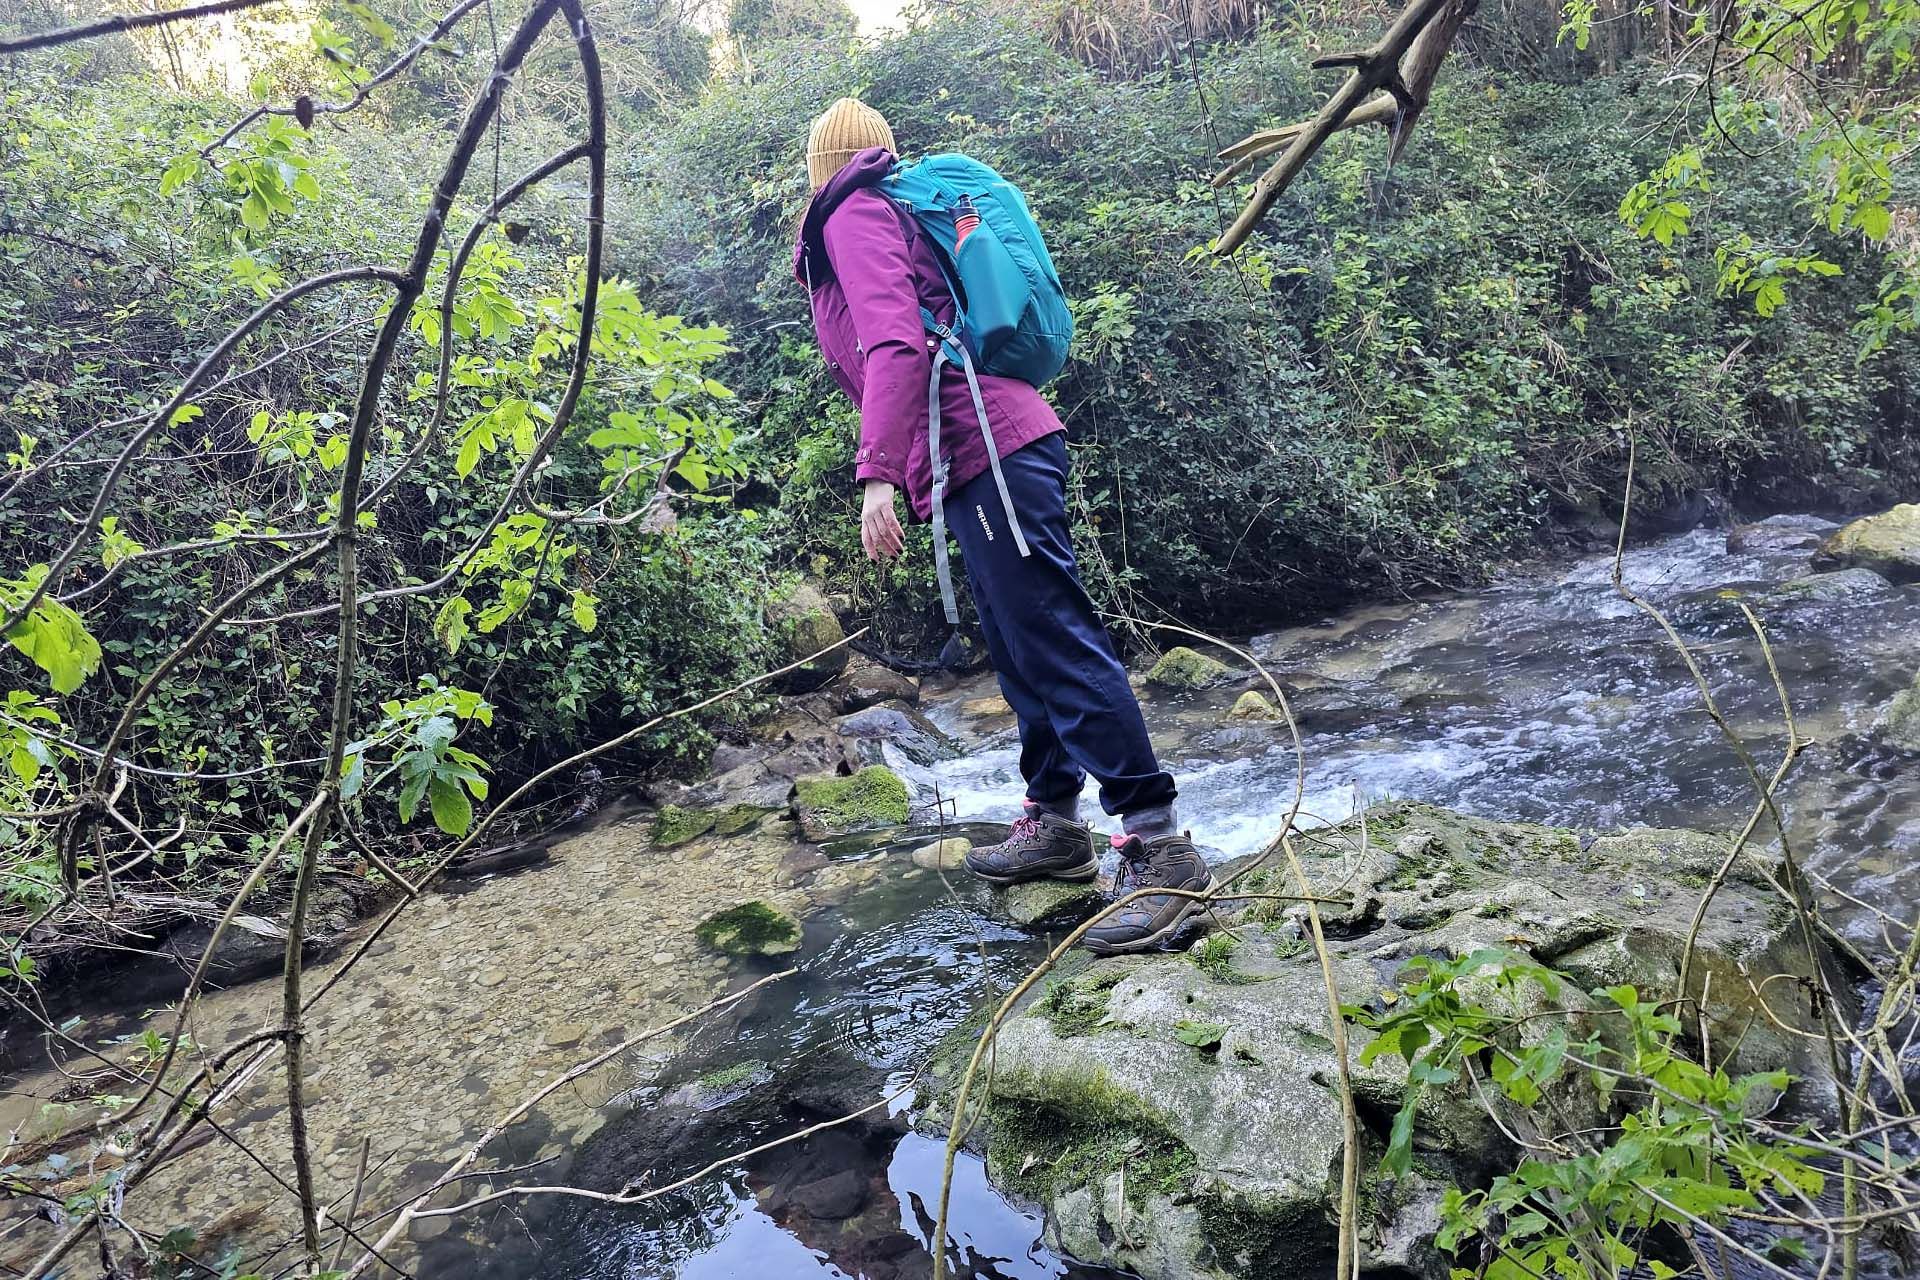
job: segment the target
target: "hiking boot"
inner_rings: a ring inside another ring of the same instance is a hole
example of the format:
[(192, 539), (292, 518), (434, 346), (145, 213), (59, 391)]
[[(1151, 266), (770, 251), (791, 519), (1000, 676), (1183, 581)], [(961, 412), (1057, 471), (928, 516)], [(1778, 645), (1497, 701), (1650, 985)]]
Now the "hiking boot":
[(1024, 816), (1013, 822), (1008, 840), (999, 844), (974, 848), (966, 855), (965, 864), (972, 873), (995, 885), (1005, 886), (1042, 877), (1084, 882), (1095, 878), (1098, 868), (1089, 827), (1045, 811), (1028, 802)]
[[(1138, 835), (1112, 836), (1112, 842), (1122, 859), (1115, 887), (1118, 899), (1142, 889), (1163, 888), (1202, 892), (1213, 884), (1209, 868), (1188, 835), (1166, 835), (1143, 841)], [(1140, 951), (1161, 945), (1176, 933), (1189, 915), (1202, 907), (1199, 899), (1172, 895), (1147, 895), (1110, 914), (1084, 936), (1083, 945), (1094, 954), (1109, 955)]]

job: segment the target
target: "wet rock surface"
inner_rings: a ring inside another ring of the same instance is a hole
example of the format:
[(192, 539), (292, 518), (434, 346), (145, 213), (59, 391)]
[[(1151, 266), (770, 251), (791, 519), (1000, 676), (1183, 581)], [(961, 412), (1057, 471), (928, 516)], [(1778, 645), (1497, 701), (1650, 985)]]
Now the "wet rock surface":
[(1815, 568), (1858, 567), (1870, 569), (1897, 583), (1920, 582), (1920, 504), (1905, 503), (1883, 512), (1850, 522), (1822, 542), (1814, 559)]
[(806, 660), (803, 665), (781, 678), (780, 687), (788, 693), (805, 693), (825, 685), (848, 667), (850, 655), (844, 646), (824, 653), (820, 652), (844, 639), (844, 631), (826, 596), (812, 583), (800, 582), (782, 590), (766, 603), (766, 618), (770, 629), (780, 646), (778, 666)]
[(905, 783), (887, 766), (874, 764), (847, 775), (818, 775), (796, 779), (793, 792), (793, 811), (808, 839), (818, 842), (867, 831), (903, 825), (910, 815), (910, 796)]
[(1186, 646), (1176, 646), (1166, 651), (1146, 673), (1144, 679), (1148, 685), (1168, 690), (1192, 690), (1208, 688), (1232, 680), (1236, 673), (1232, 668), (1212, 657)]
[[(1156, 1277), (1204, 1278), (1307, 1273), (1331, 1250), (1342, 1128), (1321, 968), (1293, 921), (1269, 902), (1246, 900), (1221, 912), (1238, 937), (1220, 934), (1195, 951), (1083, 962), (1035, 991), (999, 1035), (985, 1145), (990, 1176), (1048, 1206), (1050, 1239), (1065, 1252)], [(1655, 992), (1672, 988), (1699, 894), (1726, 854), (1727, 837), (1676, 829), (1597, 834), (1469, 818), (1430, 806), (1397, 803), (1345, 828), (1316, 834), (1302, 851), (1318, 887), (1351, 895), (1351, 906), (1327, 911), (1330, 951), (1344, 1004), (1376, 1006), (1400, 965), (1416, 955), (1465, 956), (1486, 947), (1514, 948), (1571, 975), (1562, 1007), (1578, 1013), (1594, 1007), (1582, 993), (1624, 983)], [(1758, 857), (1731, 873), (1700, 931), (1691, 980), (1728, 1071), (1818, 1072), (1817, 1016), (1804, 993), (1805, 961), (1796, 922), (1771, 887)], [(1468, 1097), (1429, 1090), (1414, 1135), (1425, 1174), (1395, 1183), (1378, 1174), (1366, 1197), (1375, 1262), (1445, 1275), (1426, 1247), (1441, 1179), (1470, 1182), (1513, 1151)], [(1393, 1057), (1360, 1064), (1369, 1033), (1350, 1025), (1353, 1082), (1364, 1116), (1391, 1116), (1406, 1093), (1404, 1070)], [(1605, 1116), (1605, 1103), (1589, 1087), (1564, 1103), (1575, 1116)], [(1241, 882), (1249, 893), (1285, 891), (1283, 876), (1261, 868)], [(1755, 983), (1781, 993), (1768, 1007), (1787, 1030), (1760, 1016)], [(1827, 956), (1838, 990), (1847, 983)]]

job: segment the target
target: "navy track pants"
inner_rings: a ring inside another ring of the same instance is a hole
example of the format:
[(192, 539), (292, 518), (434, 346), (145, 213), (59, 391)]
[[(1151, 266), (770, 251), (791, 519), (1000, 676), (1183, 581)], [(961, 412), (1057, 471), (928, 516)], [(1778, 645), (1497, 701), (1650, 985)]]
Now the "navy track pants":
[(1176, 791), (1174, 780), (1157, 761), (1137, 699), (1077, 572), (1065, 503), (1068, 455), (1064, 432), (1054, 432), (1002, 458), (1002, 469), (1031, 554), (1021, 558), (990, 472), (975, 478), (948, 495), (945, 520), (961, 548), (966, 574), (1002, 692), (1018, 719), (1022, 748), (1020, 765), (1031, 800), (1055, 803), (1079, 794), (1088, 773), (1100, 782), (1101, 807), (1114, 816), (1172, 804)]

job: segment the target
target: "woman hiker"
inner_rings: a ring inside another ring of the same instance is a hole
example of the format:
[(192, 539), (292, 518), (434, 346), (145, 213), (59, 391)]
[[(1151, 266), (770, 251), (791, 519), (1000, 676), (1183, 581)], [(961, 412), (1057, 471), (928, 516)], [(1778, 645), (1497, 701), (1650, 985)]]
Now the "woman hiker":
[[(1102, 808), (1120, 817), (1125, 836), (1115, 836), (1125, 887), (1203, 890), (1212, 882), (1206, 863), (1176, 824), (1174, 779), (1160, 767), (1127, 676), (1078, 576), (1064, 500), (1069, 458), (1063, 425), (1036, 388), (1016, 379), (980, 376), (980, 387), (1001, 469), (1030, 552), (1020, 556), (994, 481), (965, 376), (949, 363), (940, 388), (942, 453), (950, 459), (945, 520), (959, 544), (984, 637), (1005, 698), (1018, 717), (1026, 800), (1006, 842), (970, 851), (967, 868), (998, 886), (1039, 878), (1091, 879), (1098, 870), (1090, 828), (1078, 819), (1079, 798), (1087, 773), (1099, 781)], [(914, 518), (930, 518), (934, 477), (927, 432), (932, 353), (920, 309), (950, 325), (956, 309), (934, 248), (911, 217), (875, 188), (895, 163), (895, 138), (881, 114), (854, 99), (839, 99), (812, 124), (805, 155), (813, 193), (795, 248), (794, 275), (809, 288), (816, 337), (833, 378), (861, 411), (856, 477), (864, 486), (861, 538), (870, 559), (892, 559), (903, 549), (894, 496), (903, 489)], [(1106, 918), (1085, 936), (1086, 947), (1103, 954), (1147, 949), (1170, 938), (1197, 903), (1178, 895), (1148, 895)]]

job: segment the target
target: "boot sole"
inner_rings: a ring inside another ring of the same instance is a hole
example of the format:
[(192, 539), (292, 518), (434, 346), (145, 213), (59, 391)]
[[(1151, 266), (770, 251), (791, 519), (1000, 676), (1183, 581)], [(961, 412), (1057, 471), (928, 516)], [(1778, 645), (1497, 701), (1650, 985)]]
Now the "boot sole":
[[(1196, 899), (1186, 899), (1179, 911), (1169, 923), (1154, 932), (1134, 941), (1123, 943), (1109, 943), (1090, 935), (1082, 939), (1081, 946), (1092, 954), (1102, 956), (1130, 954), (1157, 948), (1176, 933), (1193, 913), (1201, 909), (1204, 904)], [(1204, 892), (1212, 887), (1213, 883), (1211, 879), (1206, 884), (1198, 887), (1193, 891)]]
[(968, 867), (969, 872), (978, 878), (997, 887), (1008, 887), (1021, 883), (1038, 880), (1058, 880), (1080, 883), (1093, 881), (1098, 873), (1098, 861), (1090, 858), (1086, 863), (1058, 871), (1038, 871), (1024, 874), (996, 875)]

